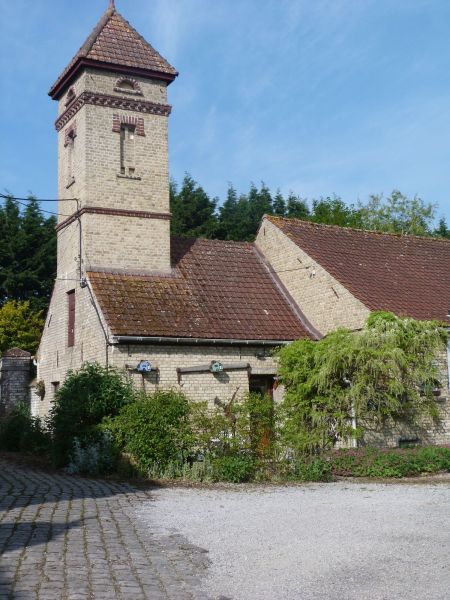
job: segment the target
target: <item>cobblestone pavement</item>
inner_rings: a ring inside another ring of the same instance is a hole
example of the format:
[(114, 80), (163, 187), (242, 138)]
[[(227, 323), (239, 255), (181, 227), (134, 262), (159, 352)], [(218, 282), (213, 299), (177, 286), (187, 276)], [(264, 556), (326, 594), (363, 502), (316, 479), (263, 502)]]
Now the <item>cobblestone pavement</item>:
[(71, 477), (17, 466), (0, 460), (0, 600), (142, 600), (198, 600), (207, 598), (199, 589), (200, 577), (208, 562), (203, 550), (188, 545), (180, 536), (156, 536), (149, 525), (136, 518), (135, 511), (144, 503), (152, 502), (151, 493), (135, 489), (130, 485)]

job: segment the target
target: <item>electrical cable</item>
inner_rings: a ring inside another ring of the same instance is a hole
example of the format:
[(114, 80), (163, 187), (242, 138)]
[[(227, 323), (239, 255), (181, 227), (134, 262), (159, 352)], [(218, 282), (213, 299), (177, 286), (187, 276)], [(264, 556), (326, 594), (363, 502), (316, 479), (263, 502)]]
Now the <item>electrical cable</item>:
[(35, 200), (39, 202), (72, 202), (77, 201), (79, 200), (75, 198), (67, 199), (41, 199), (33, 197), (25, 198), (15, 197), (1, 193), (0, 194), (0, 198), (28, 202)]
[[(54, 216), (71, 217), (72, 215), (62, 213), (58, 213), (53, 211), (50, 211), (39, 208), (40, 212), (47, 214), (53, 215)], [(28, 206), (26, 203), (16, 199), (12, 198), (11, 199), (17, 204), (19, 204), (26, 207)]]

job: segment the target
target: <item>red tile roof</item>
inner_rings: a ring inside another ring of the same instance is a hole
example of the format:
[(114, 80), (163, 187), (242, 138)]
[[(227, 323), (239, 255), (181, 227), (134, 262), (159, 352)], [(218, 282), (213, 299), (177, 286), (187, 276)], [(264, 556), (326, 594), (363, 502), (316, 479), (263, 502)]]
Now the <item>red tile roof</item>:
[(281, 341), (309, 337), (308, 332), (288, 300), (280, 290), (252, 244), (209, 240), (191, 240), (172, 238), (172, 252), (173, 276), (143, 276), (97, 272), (90, 272), (88, 276), (103, 313), (114, 336), (128, 336)]
[(328, 272), (371, 310), (384, 310), (391, 311), (400, 316), (408, 316), (419, 319), (434, 319), (449, 323), (448, 315), (450, 307), (450, 240), (391, 234), (316, 224), (299, 220), (267, 217), (274, 224), (278, 227), (300, 248)]
[(78, 52), (52, 87), (49, 93), (54, 98), (58, 96), (75, 74), (83, 63), (93, 66), (115, 66), (123, 69), (125, 67), (133, 72), (137, 71), (172, 81), (178, 73), (114, 8), (109, 8), (102, 17), (99, 22)]

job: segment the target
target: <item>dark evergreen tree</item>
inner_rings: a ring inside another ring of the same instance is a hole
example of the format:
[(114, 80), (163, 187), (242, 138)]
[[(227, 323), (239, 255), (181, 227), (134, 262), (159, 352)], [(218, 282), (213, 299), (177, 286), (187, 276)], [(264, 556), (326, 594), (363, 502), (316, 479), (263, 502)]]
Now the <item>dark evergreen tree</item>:
[(254, 184), (252, 184), (248, 195), (250, 226), (250, 235), (255, 236), (261, 222), (262, 218), (265, 214), (272, 214), (273, 211), (271, 194), (269, 188), (262, 181), (260, 190), (258, 190)]
[(273, 207), (272, 205), (273, 214), (277, 216), (284, 217), (286, 216), (286, 203), (284, 198), (280, 190), (278, 189), (273, 201)]
[(185, 237), (200, 238), (211, 238), (215, 237), (217, 230), (217, 219), (216, 212), (217, 199), (211, 200), (202, 187), (199, 186), (189, 174), (186, 174), (179, 192), (176, 186), (172, 181), (171, 191), (172, 230), (173, 234)]
[(450, 229), (447, 225), (446, 220), (445, 218), (441, 218), (439, 221), (439, 225), (435, 231), (435, 235), (440, 236), (438, 237), (446, 238), (450, 239)]
[(234, 187), (230, 183), (227, 193), (227, 198), (219, 210), (217, 237), (224, 240), (233, 240), (238, 239), (241, 233), (240, 228), (240, 224), (238, 220), (238, 200), (237, 193)]
[(29, 301), (31, 309), (36, 310), (47, 308), (56, 272), (56, 234), (55, 229), (56, 221), (54, 217), (44, 218), (36, 199), (30, 199), (25, 210), (21, 213), (17, 203), (9, 197), (0, 209), (0, 305), (10, 300)]

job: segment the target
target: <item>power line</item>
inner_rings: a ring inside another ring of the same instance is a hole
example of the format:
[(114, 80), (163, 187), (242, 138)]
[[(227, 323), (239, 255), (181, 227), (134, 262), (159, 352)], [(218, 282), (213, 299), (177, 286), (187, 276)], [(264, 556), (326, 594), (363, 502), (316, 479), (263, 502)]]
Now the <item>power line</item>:
[[(69, 217), (73, 216), (73, 212), (71, 215), (67, 214), (59, 213), (52, 211), (50, 211), (39, 208), (40, 212), (56, 216)], [(26, 207), (29, 205), (20, 200), (13, 198), (9, 198), (12, 200), (16, 203)], [(2, 198), (4, 199), (3, 195)]]
[(16, 197), (11, 196), (0, 193), (0, 198), (6, 199), (10, 199), (15, 201), (30, 202), (34, 200), (38, 201), (39, 202), (78, 202), (78, 199), (74, 198), (70, 199), (41, 199), (33, 197), (24, 198)]

